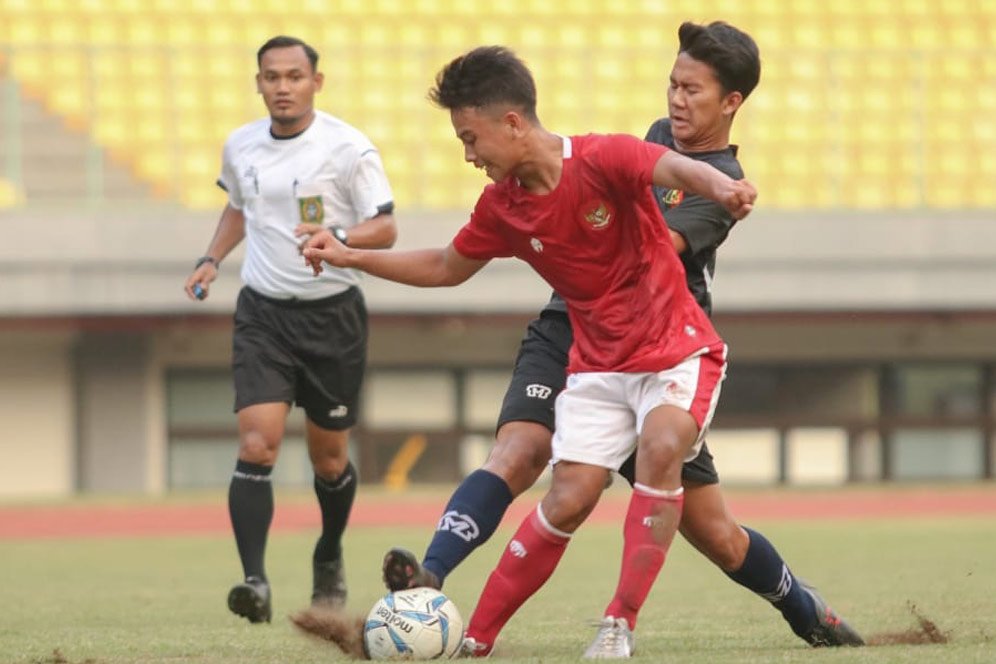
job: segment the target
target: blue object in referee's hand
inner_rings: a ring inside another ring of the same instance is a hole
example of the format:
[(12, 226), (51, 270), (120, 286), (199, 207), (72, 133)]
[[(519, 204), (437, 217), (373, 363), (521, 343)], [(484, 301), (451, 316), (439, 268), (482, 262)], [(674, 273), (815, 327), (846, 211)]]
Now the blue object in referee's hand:
[(206, 296), (206, 292), (203, 288), (200, 283), (195, 283), (192, 289), (194, 296), (199, 300), (203, 300)]

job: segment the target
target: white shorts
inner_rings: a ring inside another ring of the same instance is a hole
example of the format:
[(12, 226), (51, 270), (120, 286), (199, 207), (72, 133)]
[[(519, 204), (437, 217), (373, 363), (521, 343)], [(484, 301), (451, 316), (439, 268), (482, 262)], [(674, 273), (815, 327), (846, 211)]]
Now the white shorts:
[(556, 428), (552, 443), (552, 464), (562, 460), (594, 465), (616, 470), (634, 451), (647, 414), (658, 406), (671, 405), (689, 412), (699, 425), (699, 436), (684, 461), (692, 460), (699, 453), (717, 404), (726, 369), (726, 345), (721, 345), (684, 360), (673, 368), (656, 373), (585, 372), (568, 375), (566, 388), (558, 396), (555, 406)]

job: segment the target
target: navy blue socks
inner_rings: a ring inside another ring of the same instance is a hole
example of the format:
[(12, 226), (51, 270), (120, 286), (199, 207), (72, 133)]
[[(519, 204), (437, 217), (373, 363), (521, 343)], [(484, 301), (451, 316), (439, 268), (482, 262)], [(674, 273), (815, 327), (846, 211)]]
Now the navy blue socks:
[(744, 562), (739, 570), (726, 573), (731, 579), (766, 599), (780, 611), (795, 633), (802, 637), (814, 627), (817, 621), (815, 606), (811, 597), (800, 585), (772, 544), (762, 534), (745, 527), (750, 543)]
[(265, 580), (264, 558), (268, 532), (272, 520), (274, 508), (273, 491), (271, 480), (272, 467), (238, 460), (230, 484), (228, 498), (230, 517), (245, 577), (253, 576)]
[(423, 567), (434, 573), (442, 584), (448, 574), (478, 547), (486, 542), (493, 534), (514, 497), (505, 481), (493, 473), (479, 469), (467, 476), (450, 498), (424, 557)]

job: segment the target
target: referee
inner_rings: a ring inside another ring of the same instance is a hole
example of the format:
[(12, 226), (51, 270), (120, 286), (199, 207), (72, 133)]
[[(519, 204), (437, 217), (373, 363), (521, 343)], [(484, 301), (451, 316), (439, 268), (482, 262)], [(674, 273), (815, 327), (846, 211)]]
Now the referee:
[(363, 248), (389, 248), (396, 239), (392, 194), (378, 152), (366, 136), (348, 124), (314, 108), (314, 98), (324, 82), (315, 49), (295, 37), (275, 36), (259, 48), (256, 84), (270, 115), (235, 130), (225, 143), (219, 183), (229, 198), (210, 244), (184, 285), (190, 299), (206, 299), (221, 262), (245, 237), (246, 247), (241, 276), (244, 283), (235, 310), (232, 362), (239, 433), (239, 455), (229, 487), (229, 512), (245, 579), (228, 594), (229, 610), (255, 624), (272, 620), (271, 595), (264, 564), (266, 543), (274, 506), (271, 475), (284, 435), (286, 417), (293, 402), (305, 409), (307, 442), (322, 519), (322, 532), (313, 553), (313, 604), (340, 608), (346, 599), (341, 542), (356, 491), (357, 475), (348, 458), (348, 435), (357, 418), (358, 400), (366, 363), (367, 315), (357, 271), (329, 269), (316, 279), (300, 255), (300, 245), (313, 233), (328, 227), (342, 243)]

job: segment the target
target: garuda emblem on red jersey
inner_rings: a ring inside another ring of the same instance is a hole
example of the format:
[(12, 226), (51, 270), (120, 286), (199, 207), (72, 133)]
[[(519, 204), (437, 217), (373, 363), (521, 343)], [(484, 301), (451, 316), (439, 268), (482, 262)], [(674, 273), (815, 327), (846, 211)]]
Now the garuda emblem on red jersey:
[(663, 204), (666, 209), (670, 209), (680, 205), (684, 197), (684, 193), (682, 190), (670, 189), (663, 194), (662, 199)]
[(601, 230), (607, 227), (611, 222), (614, 213), (604, 201), (598, 201), (585, 207), (590, 211), (584, 214), (584, 219), (596, 230)]

